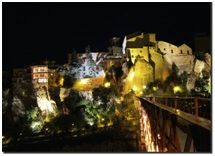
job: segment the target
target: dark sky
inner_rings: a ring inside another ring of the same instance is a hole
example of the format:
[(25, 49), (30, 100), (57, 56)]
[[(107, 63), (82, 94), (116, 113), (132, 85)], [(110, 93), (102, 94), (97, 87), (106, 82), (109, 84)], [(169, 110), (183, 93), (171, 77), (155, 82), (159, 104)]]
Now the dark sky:
[(38, 62), (46, 59), (51, 60), (55, 60), (60, 63), (67, 63), (67, 53), (71, 52), (74, 47), (77, 52), (84, 52), (86, 46), (90, 45), (92, 51), (106, 51), (109, 44), (109, 39), (113, 37), (120, 37), (122, 43), (125, 35), (140, 31), (151, 33), (156, 33), (157, 40), (161, 40), (169, 42), (176, 45), (179, 45), (184, 43), (192, 47), (192, 41), (194, 33), (202, 32), (211, 33), (212, 21), (212, 3), (194, 2), (184, 2), (176, 3), (164, 2), (160, 3), (156, 2), (149, 3), (143, 2), (122, 2), (118, 3), (114, 2), (101, 3), (95, 2), (69, 2), (71, 3), (50, 2), (46, 3), (42, 2), (17, 3), (11, 2), (2, 2), (2, 52), (3, 70), (7, 70), (13, 68), (27, 66), (34, 62)]

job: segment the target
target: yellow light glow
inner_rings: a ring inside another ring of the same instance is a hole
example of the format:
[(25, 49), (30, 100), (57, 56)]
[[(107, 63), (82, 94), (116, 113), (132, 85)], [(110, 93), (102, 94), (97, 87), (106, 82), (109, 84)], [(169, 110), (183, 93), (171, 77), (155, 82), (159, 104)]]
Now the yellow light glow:
[(178, 109), (176, 109), (177, 114), (180, 114), (180, 110)]
[(178, 86), (175, 86), (173, 90), (174, 90), (174, 93), (176, 93), (180, 91), (182, 89)]
[(104, 87), (108, 88), (109, 86), (110, 88), (110, 83), (109, 82), (105, 82)]
[(4, 137), (6, 136), (2, 136), (2, 139), (6, 138)]
[(142, 95), (143, 93), (141, 90), (140, 94)]
[(132, 72), (130, 76), (129, 80), (132, 81), (134, 76), (134, 72)]
[(157, 87), (153, 87), (153, 89), (155, 92), (158, 88)]
[(143, 89), (146, 89), (146, 86), (144, 84)]
[(135, 91), (137, 90), (137, 87), (135, 86), (134, 85), (132, 89)]
[(59, 82), (60, 86), (63, 86), (64, 80), (64, 78), (62, 77)]
[(88, 80), (86, 79), (82, 79), (81, 82), (81, 84), (87, 84)]

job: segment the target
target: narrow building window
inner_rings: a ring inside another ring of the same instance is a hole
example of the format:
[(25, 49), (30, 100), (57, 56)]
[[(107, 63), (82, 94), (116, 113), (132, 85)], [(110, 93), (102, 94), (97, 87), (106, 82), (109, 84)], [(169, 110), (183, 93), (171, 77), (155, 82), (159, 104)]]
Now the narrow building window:
[(83, 71), (85, 71), (85, 65), (83, 68)]
[(134, 58), (133, 54), (132, 57), (133, 58)]
[(181, 55), (182, 54), (182, 50), (180, 50)]
[(142, 50), (140, 50), (140, 53), (142, 53)]
[(164, 47), (164, 52), (166, 50)]
[(189, 50), (187, 50), (187, 54), (189, 54)]
[(171, 48), (171, 53), (173, 53), (173, 50)]

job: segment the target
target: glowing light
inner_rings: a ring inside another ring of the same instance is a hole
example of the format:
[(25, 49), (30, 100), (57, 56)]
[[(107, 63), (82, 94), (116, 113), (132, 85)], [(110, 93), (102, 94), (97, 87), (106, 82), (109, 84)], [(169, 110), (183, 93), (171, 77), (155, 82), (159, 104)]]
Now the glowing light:
[(105, 82), (104, 87), (108, 88), (109, 86), (110, 88), (110, 83), (109, 82)]
[(143, 89), (146, 89), (146, 86), (144, 84)]
[(135, 91), (137, 90), (137, 87), (135, 86), (134, 85), (132, 89)]
[(176, 109), (177, 114), (180, 114), (180, 110), (178, 109)]
[(142, 95), (143, 93), (141, 90), (140, 94)]
[(153, 87), (153, 89), (155, 92), (158, 88), (159, 87)]
[(83, 84), (87, 84), (88, 80), (86, 79), (82, 79), (80, 83)]
[(4, 137), (6, 136), (2, 136), (2, 139), (6, 138)]
[(60, 80), (59, 79), (59, 83), (62, 87), (63, 86), (64, 80), (64, 78), (62, 76)]
[(129, 78), (130, 81), (132, 81), (134, 76), (134, 72), (132, 72)]
[(179, 86), (175, 86), (173, 89), (175, 94), (176, 93), (182, 90), (181, 89)]
[(158, 139), (160, 140), (161, 138), (160, 134), (157, 134)]

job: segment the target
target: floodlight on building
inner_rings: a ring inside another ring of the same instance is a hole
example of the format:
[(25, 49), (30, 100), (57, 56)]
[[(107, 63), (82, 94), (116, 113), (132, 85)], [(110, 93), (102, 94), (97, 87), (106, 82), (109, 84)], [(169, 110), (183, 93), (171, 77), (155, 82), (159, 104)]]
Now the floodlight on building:
[(87, 84), (88, 80), (86, 79), (82, 79), (81, 82), (81, 84)]

